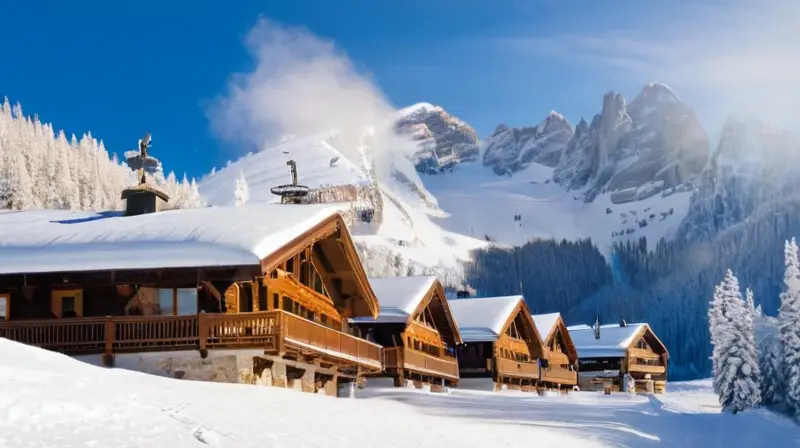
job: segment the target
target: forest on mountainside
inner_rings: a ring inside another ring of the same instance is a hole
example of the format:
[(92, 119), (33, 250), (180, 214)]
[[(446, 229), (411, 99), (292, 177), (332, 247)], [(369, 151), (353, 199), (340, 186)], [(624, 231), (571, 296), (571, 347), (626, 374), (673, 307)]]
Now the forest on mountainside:
[[(73, 134), (69, 139), (63, 131), (56, 132), (51, 124), (41, 123), (38, 118), (25, 116), (19, 103), (12, 106), (6, 97), (0, 108), (0, 209), (24, 210), (50, 208), (88, 211), (119, 210), (125, 205), (120, 195), (124, 189), (137, 184), (136, 174), (123, 162), (118, 161), (116, 155), (109, 155), (102, 142), (95, 140), (89, 132), (78, 138)], [(171, 197), (165, 208), (191, 208), (204, 206), (205, 202), (200, 195), (194, 179), (190, 180), (184, 176), (182, 181), (178, 181), (172, 172), (165, 176), (160, 172), (152, 177), (156, 185)]]
[(616, 245), (607, 260), (589, 241), (572, 242), (534, 241), (513, 249), (491, 248), (475, 251), (473, 261), (465, 266), (466, 281), (481, 296), (519, 294), (521, 285), (526, 299), (534, 313), (561, 312), (568, 325), (592, 324), (598, 314), (602, 323), (614, 323), (620, 320), (648, 322), (670, 350), (670, 378), (675, 380), (709, 377), (711, 369), (707, 312), (714, 288), (729, 267), (736, 273), (743, 286), (753, 289), (756, 304), (761, 305), (765, 314), (776, 315), (784, 271), (782, 250), (784, 241), (800, 234), (800, 197), (793, 196), (765, 204), (746, 220), (729, 228), (710, 239), (661, 241), (648, 251), (646, 241), (642, 239)]

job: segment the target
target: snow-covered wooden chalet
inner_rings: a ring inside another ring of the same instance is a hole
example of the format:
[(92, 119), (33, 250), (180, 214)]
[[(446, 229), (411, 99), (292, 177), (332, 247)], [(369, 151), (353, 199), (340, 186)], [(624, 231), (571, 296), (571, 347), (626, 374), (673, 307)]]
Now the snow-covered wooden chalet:
[(384, 347), (384, 375), (394, 378), (396, 386), (404, 385), (409, 380), (413, 380), (417, 386), (427, 383), (434, 390), (456, 385), (459, 379), (458, 365), (455, 356), (455, 346), (462, 342), (458, 327), (448, 304), (442, 284), (433, 276), (369, 278), (370, 283), (380, 303), (380, 313), (377, 318), (367, 317), (352, 318), (359, 329)]
[(0, 336), (72, 355), (85, 355), (101, 363), (190, 379), (203, 379), (272, 385), (335, 394), (337, 385), (382, 370), (382, 346), (364, 339), (348, 319), (361, 317), (378, 318), (380, 309), (344, 221), (335, 206), (266, 204), (241, 207), (221, 207), (153, 212), (136, 216), (113, 212), (95, 214), (56, 211), (0, 212)]
[(503, 387), (528, 391), (535, 389), (539, 379), (539, 361), (544, 352), (542, 340), (532, 319), (529, 309), (522, 296), (459, 299), (450, 301), (450, 307), (455, 317), (464, 344), (457, 347), (457, 358), (461, 378), (474, 378), (487, 377), (493, 379), (497, 391)]
[(637, 390), (645, 390), (647, 379), (654, 380), (654, 392), (663, 392), (666, 386), (668, 355), (668, 350), (646, 323), (626, 323), (623, 319), (622, 323), (590, 326), (584, 325), (567, 327), (577, 349), (579, 358), (579, 386), (583, 389), (600, 389), (609, 384), (613, 390), (624, 390), (624, 377), (627, 372), (635, 379)]
[(544, 359), (547, 361), (542, 363), (539, 380), (542, 386), (568, 390), (577, 384), (578, 353), (568, 330), (559, 313), (549, 313), (532, 316), (538, 332), (542, 337), (544, 345)]

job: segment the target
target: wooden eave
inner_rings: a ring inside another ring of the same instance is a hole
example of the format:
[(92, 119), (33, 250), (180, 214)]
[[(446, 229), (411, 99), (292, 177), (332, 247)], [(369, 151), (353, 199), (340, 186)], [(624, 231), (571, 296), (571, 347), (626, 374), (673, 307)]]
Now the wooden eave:
[(665, 360), (669, 360), (669, 353), (665, 345), (657, 336), (651, 329), (648, 324), (644, 324), (637, 332), (635, 336), (632, 340), (630, 345), (626, 348), (626, 352), (631, 349), (635, 348), (635, 344), (637, 343), (640, 338), (644, 337), (644, 335), (648, 333), (658, 344), (662, 349), (664, 353)]
[(567, 353), (569, 360), (575, 362), (578, 358), (577, 350), (569, 334), (569, 332), (560, 315), (559, 314), (554, 324), (550, 329), (546, 336), (543, 340), (545, 347), (549, 347), (549, 345), (556, 332), (560, 333), (563, 340), (567, 347), (568, 353)]
[(458, 343), (463, 343), (457, 323), (453, 315), (441, 284), (437, 278), (433, 283), (424, 297), (417, 306), (414, 311), (410, 314), (406, 326), (411, 325), (414, 320), (414, 317), (425, 309), (431, 302), (438, 291), (442, 307), (449, 325), (452, 330), (453, 339)]
[[(534, 336), (534, 340), (527, 341), (529, 346), (529, 350), (531, 354), (538, 352), (544, 355), (546, 351), (543, 340), (536, 327), (529, 309), (524, 299), (520, 299), (517, 305), (508, 317), (502, 328), (499, 336), (504, 335), (518, 314), (522, 313), (525, 322)], [(535, 349), (538, 342), (538, 350)]]
[(380, 312), (380, 306), (377, 298), (370, 285), (351, 237), (342, 217), (339, 213), (335, 213), (312, 227), (302, 234), (288, 242), (261, 260), (261, 267), (262, 273), (266, 274), (277, 268), (289, 254), (294, 254), (309, 246), (338, 232), (339, 245), (342, 249), (347, 260), (352, 269), (355, 280), (361, 293), (360, 297), (364, 299), (370, 312), (370, 317), (376, 319)]

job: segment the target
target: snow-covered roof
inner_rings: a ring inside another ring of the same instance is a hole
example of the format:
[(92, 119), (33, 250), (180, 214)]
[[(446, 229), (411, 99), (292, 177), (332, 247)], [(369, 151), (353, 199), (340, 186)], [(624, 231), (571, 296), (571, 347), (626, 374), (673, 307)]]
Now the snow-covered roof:
[(336, 204), (316, 205), (289, 205), (266, 204), (241, 207), (216, 207), (166, 211), (142, 215), (125, 217), (119, 212), (91, 213), (79, 213), (62, 210), (49, 210), (0, 213), (0, 274), (167, 268), (258, 265), (261, 260), (337, 212), (340, 206)]
[(457, 323), (464, 342), (484, 342), (496, 340), (502, 331), (504, 325), (516, 307), (523, 298), (521, 295), (499, 297), (458, 299), (449, 301), (449, 305)]
[(422, 301), (437, 279), (435, 276), (407, 276), (405, 277), (370, 277), (369, 281), (378, 299), (380, 306), (380, 315), (374, 320), (368, 317), (360, 317), (351, 319), (355, 322), (405, 323)]
[(595, 340), (595, 333), (593, 328), (585, 325), (568, 327), (572, 341), (576, 347), (580, 358), (620, 357), (624, 356), (627, 348), (634, 342), (633, 339), (646, 324), (642, 323), (631, 323), (624, 327), (617, 324), (600, 325), (600, 338)]
[(556, 312), (556, 313), (541, 314), (532, 316), (533, 320), (538, 332), (543, 339), (548, 335), (560, 316), (560, 313)]

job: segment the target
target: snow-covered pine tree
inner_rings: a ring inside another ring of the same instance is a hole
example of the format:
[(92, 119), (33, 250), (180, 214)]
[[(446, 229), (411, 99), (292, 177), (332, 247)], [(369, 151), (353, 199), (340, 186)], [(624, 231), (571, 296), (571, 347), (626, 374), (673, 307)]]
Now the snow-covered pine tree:
[[(37, 117), (25, 117), (19, 104), (12, 105), (6, 98), (0, 105), (0, 209), (23, 210), (45, 208), (56, 208), (78, 210), (121, 210), (124, 204), (120, 197), (121, 190), (137, 183), (136, 174), (108, 154), (102, 142), (95, 139), (88, 133), (78, 138), (74, 135), (69, 140), (63, 131), (54, 132), (52, 125), (40, 122)], [(177, 204), (169, 202), (165, 208), (185, 208), (206, 205), (189, 182), (177, 183), (174, 177), (157, 174), (151, 180), (171, 197), (182, 196), (186, 199)]]
[(781, 303), (778, 316), (780, 337), (784, 366), (783, 373), (785, 380), (785, 400), (791, 411), (796, 417), (800, 416), (800, 262), (798, 262), (798, 249), (796, 241), (793, 237), (790, 243), (788, 240), (785, 244), (785, 263), (786, 267), (784, 279), (785, 289), (780, 295)]
[(241, 170), (239, 177), (235, 181), (234, 200), (236, 207), (242, 207), (248, 202), (249, 198), (249, 192), (245, 177)]
[(783, 402), (784, 398), (783, 358), (782, 351), (782, 347), (777, 337), (772, 336), (761, 342), (759, 349), (759, 365), (762, 375), (761, 392), (763, 404), (769, 406)]
[(719, 365), (722, 354), (727, 348), (726, 336), (728, 336), (730, 327), (730, 319), (728, 315), (728, 305), (726, 292), (724, 288), (726, 287), (726, 281), (724, 281), (715, 287), (714, 294), (708, 311), (709, 323), (709, 329), (712, 347), (712, 365), (713, 389), (717, 395), (721, 395), (722, 391), (721, 386), (722, 377), (719, 375), (720, 369)]
[(753, 318), (760, 314), (757, 309), (754, 302), (754, 298), (753, 291), (748, 287), (746, 290), (745, 298), (746, 304), (746, 308)]
[(724, 411), (734, 414), (759, 405), (761, 401), (761, 378), (755, 341), (753, 316), (748, 309), (742, 297), (738, 281), (731, 270), (727, 270), (725, 279), (718, 289), (719, 294), (714, 300), (721, 302), (720, 313), (711, 315), (715, 318), (722, 316), (728, 319), (726, 324), (722, 319), (715, 328), (716, 335), (712, 337), (715, 355), (714, 386), (719, 395), (719, 399)]

